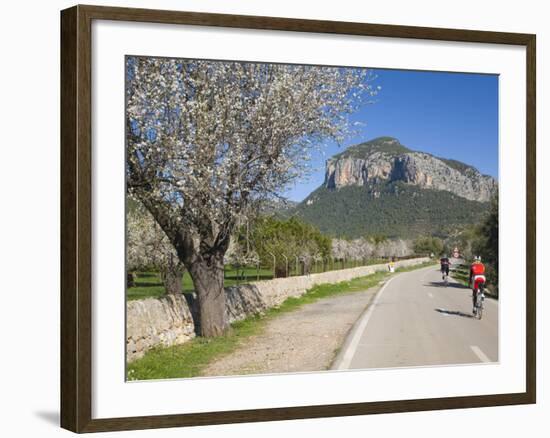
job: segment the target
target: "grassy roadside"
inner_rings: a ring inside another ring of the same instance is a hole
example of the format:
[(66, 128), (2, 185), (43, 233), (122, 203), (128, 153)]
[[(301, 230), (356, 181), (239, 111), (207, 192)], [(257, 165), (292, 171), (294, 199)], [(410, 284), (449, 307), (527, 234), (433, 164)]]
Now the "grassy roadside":
[[(231, 329), (226, 335), (216, 338), (202, 338), (198, 337), (184, 344), (166, 348), (158, 347), (146, 353), (144, 357), (128, 364), (127, 371), (127, 380), (140, 380), (196, 377), (213, 361), (236, 350), (246, 339), (261, 332), (269, 321), (281, 314), (295, 310), (304, 305), (339, 294), (358, 292), (371, 288), (393, 275), (388, 272), (377, 272), (370, 275), (339, 283), (318, 285), (312, 288), (299, 298), (290, 297), (278, 307), (270, 309), (262, 315), (252, 316), (232, 324)], [(430, 262), (414, 266), (396, 269), (396, 273), (410, 271), (434, 265)]]
[(455, 268), (450, 270), (450, 276), (456, 280), (461, 284), (467, 286), (468, 286), (469, 274), (468, 270), (466, 266), (467, 265), (459, 265)]

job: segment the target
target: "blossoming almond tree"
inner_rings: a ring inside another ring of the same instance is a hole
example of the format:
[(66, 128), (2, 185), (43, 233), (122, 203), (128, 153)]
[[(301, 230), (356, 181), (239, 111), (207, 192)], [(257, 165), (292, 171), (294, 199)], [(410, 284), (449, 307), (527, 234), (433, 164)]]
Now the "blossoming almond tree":
[(348, 115), (374, 93), (367, 70), (362, 69), (234, 62), (222, 62), (140, 57), (127, 57), (127, 186), (130, 193), (141, 201), (165, 232), (181, 261), (190, 272), (199, 302), (201, 335), (218, 336), (226, 330), (223, 260), (229, 245), (231, 235), (240, 220), (250, 215), (260, 203), (274, 196), (305, 172), (312, 147), (328, 138), (340, 141), (349, 133)]
[(182, 294), (182, 279), (184, 268), (167, 236), (156, 222), (149, 212), (144, 210), (142, 206), (134, 201), (128, 212), (126, 221), (127, 225), (127, 243), (126, 247), (128, 271), (155, 269), (160, 272), (166, 293), (171, 294)]
[(335, 259), (356, 260), (364, 260), (373, 257), (402, 257), (411, 255), (413, 253), (412, 242), (407, 240), (397, 239), (390, 240), (386, 239), (373, 239), (359, 238), (354, 240), (336, 239), (332, 239), (332, 255)]

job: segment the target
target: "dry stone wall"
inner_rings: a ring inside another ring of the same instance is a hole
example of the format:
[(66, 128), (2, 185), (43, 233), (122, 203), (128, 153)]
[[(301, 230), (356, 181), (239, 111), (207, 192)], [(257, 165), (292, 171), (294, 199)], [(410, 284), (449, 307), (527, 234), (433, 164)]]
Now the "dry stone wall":
[(181, 344), (195, 337), (193, 318), (188, 305), (183, 295), (167, 295), (160, 298), (149, 298), (141, 300), (127, 301), (126, 336), (127, 340), (126, 349), (128, 362), (141, 357), (146, 351), (157, 345), (168, 346)]
[[(131, 361), (143, 356), (146, 351), (157, 345), (170, 346), (184, 343), (191, 339), (195, 336), (195, 329), (190, 308), (185, 298), (181, 295), (132, 301), (127, 302), (127, 360)], [(380, 271), (389, 269), (386, 264), (379, 264), (303, 276), (279, 278), (226, 288), (226, 313), (229, 321), (234, 322), (255, 314), (260, 314), (273, 307), (280, 306), (288, 297), (299, 297), (316, 285), (327, 283), (337, 283), (368, 275)], [(405, 267), (419, 264), (428, 261), (428, 257), (397, 261), (395, 267)]]

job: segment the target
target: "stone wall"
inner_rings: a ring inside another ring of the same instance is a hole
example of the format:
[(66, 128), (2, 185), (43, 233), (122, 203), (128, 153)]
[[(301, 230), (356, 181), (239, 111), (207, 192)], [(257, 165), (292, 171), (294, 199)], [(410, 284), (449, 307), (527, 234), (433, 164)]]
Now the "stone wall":
[[(195, 329), (190, 308), (185, 298), (181, 295), (132, 301), (127, 302), (127, 359), (130, 361), (140, 357), (148, 350), (156, 345), (170, 346), (184, 343), (195, 336)], [(226, 314), (230, 322), (241, 320), (251, 315), (260, 314), (270, 308), (278, 306), (290, 297), (299, 297), (316, 285), (326, 283), (337, 283), (388, 269), (387, 264), (379, 264), (303, 276), (279, 278), (226, 288)], [(418, 264), (428, 261), (428, 257), (397, 261), (395, 267), (404, 267)]]
[(127, 360), (130, 361), (142, 357), (146, 351), (157, 345), (170, 346), (184, 343), (195, 336), (193, 319), (188, 305), (183, 295), (167, 295), (160, 298), (149, 298), (141, 300), (127, 301), (126, 327), (127, 347)]
[[(308, 290), (319, 284), (348, 281), (354, 278), (366, 276), (378, 271), (384, 271), (388, 269), (388, 264), (373, 265), (333, 271), (303, 276), (281, 278), (265, 281), (253, 282), (249, 284), (230, 287), (226, 288), (226, 299), (227, 303), (226, 312), (230, 322), (241, 320), (252, 314), (261, 313), (270, 308), (278, 306), (290, 297), (298, 297), (302, 295)], [(416, 258), (396, 262), (395, 267), (405, 267), (426, 262), (430, 258)]]

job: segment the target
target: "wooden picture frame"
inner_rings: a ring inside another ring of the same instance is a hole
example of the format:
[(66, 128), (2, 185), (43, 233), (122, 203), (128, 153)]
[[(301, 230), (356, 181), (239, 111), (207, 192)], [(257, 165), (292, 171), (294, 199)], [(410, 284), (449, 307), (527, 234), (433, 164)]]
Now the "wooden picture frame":
[[(536, 80), (535, 75), (536, 35), (526, 34), (310, 20), (282, 18), (87, 6), (80, 5), (61, 11), (61, 426), (75, 432), (91, 432), (265, 421), (359, 415), (536, 403), (536, 279), (535, 264), (536, 242), (536, 166), (535, 143)], [(519, 393), (325, 405), (168, 415), (92, 419), (92, 258), (91, 254), (92, 240), (92, 158), (91, 154), (92, 110), (91, 72), (92, 68), (92, 20), (106, 20), (302, 32), (495, 44), (524, 46), (526, 50), (526, 89), (527, 201), (526, 271), (526, 392)]]

